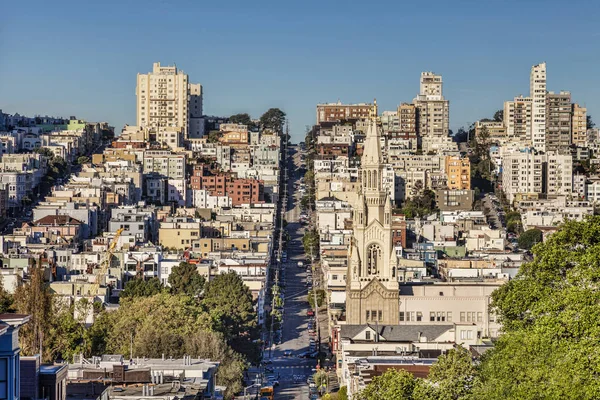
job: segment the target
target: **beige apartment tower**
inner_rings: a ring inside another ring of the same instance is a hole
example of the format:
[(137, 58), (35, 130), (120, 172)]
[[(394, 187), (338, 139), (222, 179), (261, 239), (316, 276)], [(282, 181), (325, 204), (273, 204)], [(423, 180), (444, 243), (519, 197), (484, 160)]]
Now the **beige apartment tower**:
[(392, 207), (390, 198), (384, 186), (384, 168), (380, 142), (381, 136), (377, 118), (377, 108), (375, 104), (371, 116), (371, 120), (367, 131), (359, 176), (361, 182), (359, 195), (354, 209), (353, 222), (354, 235), (349, 250), (347, 301), (346, 300), (347, 323), (352, 324), (378, 323), (384, 325), (396, 325), (399, 321), (399, 286), (397, 274), (397, 259), (392, 236)]
[(572, 104), (572, 120), (571, 125), (572, 133), (572, 144), (582, 147), (586, 146), (587, 140), (587, 109), (578, 105), (579, 104)]
[(162, 66), (158, 62), (153, 64), (153, 72), (146, 74), (138, 74), (136, 90), (137, 102), (137, 125), (146, 128), (155, 133), (166, 131), (177, 132), (183, 132), (185, 138), (201, 136), (202, 98), (202, 88), (200, 84), (190, 84), (188, 75), (181, 71), (175, 66)]
[(443, 85), (442, 76), (431, 72), (422, 72), (420, 80), (420, 92), (413, 102), (417, 110), (418, 125), (418, 133), (423, 151), (428, 152), (447, 146), (447, 142), (451, 141), (449, 137), (449, 101), (444, 98), (443, 93)]
[(546, 151), (546, 120), (547, 98), (546, 73), (546, 62), (532, 66), (530, 76), (530, 96), (532, 100), (532, 112), (531, 141), (534, 148), (539, 151)]

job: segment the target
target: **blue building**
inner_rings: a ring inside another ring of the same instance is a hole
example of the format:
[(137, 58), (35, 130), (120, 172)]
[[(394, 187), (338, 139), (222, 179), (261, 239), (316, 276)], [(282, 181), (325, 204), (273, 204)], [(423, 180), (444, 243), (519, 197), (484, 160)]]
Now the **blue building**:
[(30, 316), (18, 314), (0, 314), (0, 399), (20, 399), (20, 350), (18, 338), (19, 328), (29, 321)]

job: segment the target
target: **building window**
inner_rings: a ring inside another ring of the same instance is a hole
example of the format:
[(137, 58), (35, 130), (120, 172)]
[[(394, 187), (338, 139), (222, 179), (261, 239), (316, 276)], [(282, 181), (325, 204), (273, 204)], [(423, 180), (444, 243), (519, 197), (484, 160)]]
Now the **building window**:
[(370, 319), (370, 311), (368, 310), (366, 310), (366, 321), (369, 321)]
[(460, 322), (465, 322), (465, 312), (460, 312)]
[(422, 321), (422, 312), (417, 312), (416, 315), (416, 319), (418, 322)]
[(378, 320), (381, 321), (383, 320), (382, 315), (382, 310), (378, 310)]
[(405, 313), (403, 312), (399, 312), (399, 321), (402, 321), (400, 322), (404, 321), (405, 315)]
[(478, 312), (477, 315), (477, 322), (482, 322), (483, 313), (482, 312)]
[(447, 320), (448, 322), (452, 322), (452, 312), (447, 312), (446, 317), (447, 315)]
[(370, 340), (371, 339), (370, 335), (371, 333), (370, 331), (366, 331), (365, 334), (365, 338), (366, 340)]
[(430, 312), (430, 322), (434, 322), (435, 320), (435, 314), (436, 316), (435, 312)]

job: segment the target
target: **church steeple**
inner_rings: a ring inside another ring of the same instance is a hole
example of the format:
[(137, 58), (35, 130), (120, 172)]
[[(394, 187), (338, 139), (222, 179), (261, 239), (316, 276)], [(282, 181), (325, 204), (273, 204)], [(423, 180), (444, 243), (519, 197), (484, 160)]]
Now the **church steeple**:
[(377, 102), (375, 100), (371, 111), (364, 144), (359, 175), (361, 187), (355, 203), (353, 226), (354, 236), (349, 253), (349, 278), (347, 304), (347, 321), (351, 324), (358, 324), (375, 322), (395, 325), (398, 321), (398, 308), (399, 284), (397, 279), (397, 259), (394, 247), (392, 227), (392, 204), (384, 183), (384, 175), (385, 169), (381, 146), (380, 122), (378, 116)]

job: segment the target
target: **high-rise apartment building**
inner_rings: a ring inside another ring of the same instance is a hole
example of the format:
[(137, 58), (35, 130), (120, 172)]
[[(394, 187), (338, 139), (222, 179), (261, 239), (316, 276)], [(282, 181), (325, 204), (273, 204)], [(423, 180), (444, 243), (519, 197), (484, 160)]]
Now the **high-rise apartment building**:
[(153, 72), (146, 74), (138, 74), (136, 91), (137, 101), (137, 125), (146, 128), (155, 133), (166, 131), (182, 131), (185, 137), (199, 137), (201, 131), (202, 103), (202, 88), (200, 84), (190, 84), (188, 75), (181, 71), (175, 66), (161, 66), (158, 62), (153, 64)]
[(543, 191), (543, 156), (528, 151), (526, 152), (516, 152), (505, 155), (502, 160), (502, 189), (511, 203), (517, 194), (528, 195), (540, 195)]
[(572, 104), (571, 119), (571, 138), (572, 144), (582, 147), (586, 145), (587, 139), (587, 109), (576, 104)]
[(513, 201), (517, 195), (527, 196), (544, 194), (551, 196), (569, 195), (572, 191), (573, 183), (573, 163), (571, 154), (559, 154), (552, 152), (545, 154), (538, 154), (528, 151), (505, 154), (502, 160), (502, 183), (503, 189), (509, 201)]
[(417, 110), (418, 120), (418, 133), (421, 139), (421, 143), (423, 151), (430, 151), (445, 146), (449, 140), (449, 101), (444, 98), (442, 89), (443, 83), (441, 75), (434, 74), (433, 72), (422, 72), (420, 80), (420, 92), (413, 101)]
[(343, 104), (339, 101), (336, 103), (317, 104), (316, 113), (316, 124), (320, 124), (322, 122), (335, 122), (343, 120), (356, 119), (361, 119), (369, 117), (369, 114), (373, 106), (372, 104), (363, 103), (355, 104)]
[(546, 75), (546, 63), (541, 63), (531, 67), (530, 80), (530, 96), (532, 100), (532, 127), (531, 136), (532, 146), (539, 151), (546, 151), (546, 108), (547, 98)]
[(508, 138), (511, 138), (527, 145), (531, 145), (532, 113), (532, 98), (520, 96), (519, 97), (515, 97), (513, 101), (506, 101), (504, 104), (504, 124), (506, 127), (506, 134)]
[(550, 152), (555, 151), (567, 151), (571, 143), (571, 94), (567, 91), (561, 91), (560, 93), (548, 92), (546, 100), (546, 151)]
[(450, 156), (446, 156), (445, 161), (445, 171), (447, 178), (447, 187), (451, 190), (470, 190), (471, 184), (470, 162), (468, 157)]

